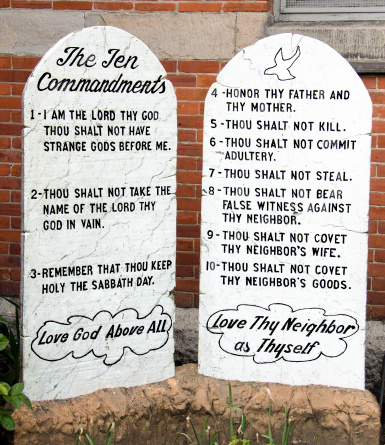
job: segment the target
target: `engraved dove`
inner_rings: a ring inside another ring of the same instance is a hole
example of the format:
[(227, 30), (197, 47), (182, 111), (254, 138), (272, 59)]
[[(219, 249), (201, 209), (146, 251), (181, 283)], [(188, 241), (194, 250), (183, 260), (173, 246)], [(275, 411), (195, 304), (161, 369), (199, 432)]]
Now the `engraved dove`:
[(276, 75), (280, 81), (290, 80), (296, 78), (291, 74), (290, 69), (294, 63), (299, 57), (301, 53), (298, 45), (296, 51), (290, 58), (284, 59), (281, 47), (274, 58), (275, 65), (266, 69), (264, 72), (265, 75)]

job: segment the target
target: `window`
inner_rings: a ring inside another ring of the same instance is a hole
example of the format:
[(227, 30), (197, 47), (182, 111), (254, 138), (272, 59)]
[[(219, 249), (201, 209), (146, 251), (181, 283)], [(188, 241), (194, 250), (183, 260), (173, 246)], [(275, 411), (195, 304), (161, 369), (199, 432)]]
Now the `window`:
[(326, 20), (385, 20), (385, 0), (281, 0), (278, 12), (279, 16), (279, 20), (299, 20), (303, 21)]

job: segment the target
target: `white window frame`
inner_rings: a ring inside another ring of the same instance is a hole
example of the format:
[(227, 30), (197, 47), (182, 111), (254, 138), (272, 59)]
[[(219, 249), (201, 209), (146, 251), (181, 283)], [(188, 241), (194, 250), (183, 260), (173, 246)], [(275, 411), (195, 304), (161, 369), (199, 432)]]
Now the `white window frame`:
[(381, 7), (332, 7), (319, 8), (303, 7), (286, 7), (286, 0), (275, 0), (275, 12), (276, 18), (281, 21), (340, 21), (375, 20), (385, 20), (385, 6)]

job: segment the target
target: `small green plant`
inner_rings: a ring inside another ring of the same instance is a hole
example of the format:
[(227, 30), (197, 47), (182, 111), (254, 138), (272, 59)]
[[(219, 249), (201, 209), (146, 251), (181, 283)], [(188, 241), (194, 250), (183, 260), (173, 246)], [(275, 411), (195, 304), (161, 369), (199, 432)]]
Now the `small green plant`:
[[(91, 422), (92, 432), (92, 437), (91, 437), (81, 429), (75, 443), (75, 445), (83, 444), (82, 440), (84, 435), (87, 440), (89, 445), (96, 445), (95, 438), (95, 430), (94, 428), (93, 421), (91, 418), (90, 424)], [(107, 445), (111, 445), (113, 438), (115, 424), (113, 421), (109, 426), (106, 433), (105, 438), (104, 444)]]
[[(207, 416), (204, 423), (202, 432), (201, 437), (197, 432), (193, 424), (192, 420), (188, 417), (186, 419), (186, 425), (187, 427), (191, 426), (193, 430), (197, 445), (217, 445), (216, 439), (218, 435), (218, 431), (215, 431), (211, 436), (210, 426), (207, 425), (209, 417)], [(174, 442), (175, 445), (181, 436), (187, 438), (192, 445), (194, 442), (188, 435), (184, 433), (178, 433), (177, 437)], [(206, 435), (208, 440), (206, 443)]]
[[(15, 303), (3, 297), (1, 297), (10, 303), (15, 307), (15, 324), (0, 316), (0, 354), (6, 357), (6, 372), (1, 374), (0, 389), (0, 425), (7, 430), (12, 431), (15, 429), (15, 423), (12, 414), (15, 409), (20, 409), (22, 402), (28, 407), (32, 408), (30, 400), (23, 394), (24, 384), (18, 382), (20, 360), (19, 356), (20, 352), (20, 343), (19, 316), (18, 314), (19, 306)], [(15, 338), (11, 328), (13, 324), (17, 333)], [(12, 409), (7, 407), (7, 404), (12, 406)]]
[(229, 444), (230, 445), (250, 445), (250, 440), (246, 439), (241, 439), (235, 436), (232, 436), (230, 441)]
[[(0, 351), (5, 360), (5, 368), (7, 369), (0, 374), (0, 380), (4, 381), (10, 385), (17, 383), (19, 378), (20, 364), (20, 340), (19, 317), (19, 306), (14, 302), (4, 297), (0, 297), (15, 307), (15, 322), (12, 322), (0, 316)], [(13, 330), (15, 330), (15, 336)]]
[[(288, 445), (289, 443), (289, 438), (291, 429), (294, 421), (289, 418), (288, 419), (288, 414), (286, 405), (284, 409), (285, 413), (285, 419), (284, 428), (282, 436), (282, 445)], [(271, 411), (272, 407), (270, 405), (269, 410), (269, 415), (268, 413), (269, 422), (269, 430), (268, 435), (262, 435), (262, 437), (269, 439), (269, 445), (276, 445), (272, 436), (271, 423)]]
[[(229, 403), (228, 407), (230, 410), (230, 430), (231, 440), (236, 437), (234, 430), (232, 411), (237, 410), (241, 412), (241, 424), (239, 430), (238, 428), (238, 433), (242, 437), (240, 437), (242, 441), (244, 440), (244, 435), (246, 427), (246, 416), (240, 408), (233, 406), (232, 399), (232, 392), (231, 385), (229, 382)], [(235, 445), (239, 443), (239, 442), (234, 442)], [(243, 442), (241, 442), (240, 443), (243, 445)], [(247, 445), (247, 443), (244, 444)]]

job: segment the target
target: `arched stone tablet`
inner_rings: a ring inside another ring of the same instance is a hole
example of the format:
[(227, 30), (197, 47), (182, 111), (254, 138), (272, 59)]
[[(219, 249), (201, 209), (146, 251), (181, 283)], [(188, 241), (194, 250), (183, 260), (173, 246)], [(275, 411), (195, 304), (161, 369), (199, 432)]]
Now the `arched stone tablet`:
[(368, 219), (372, 106), (367, 90), (348, 62), (325, 43), (301, 35), (283, 34), (264, 39), (243, 50), (226, 65), (209, 91), (205, 104), (201, 260), (199, 370), (206, 375), (228, 379), (278, 382), (297, 385), (320, 384), (364, 389), (364, 357)]
[(159, 60), (141, 41), (124, 31), (110, 27), (92, 27), (66, 36), (46, 54), (30, 76), (24, 94), (23, 245), (23, 378), (26, 392), (31, 399), (56, 399), (72, 397), (106, 387), (133, 386), (161, 380), (173, 376), (173, 336), (174, 304), (172, 294), (175, 278), (176, 100), (173, 88)]

